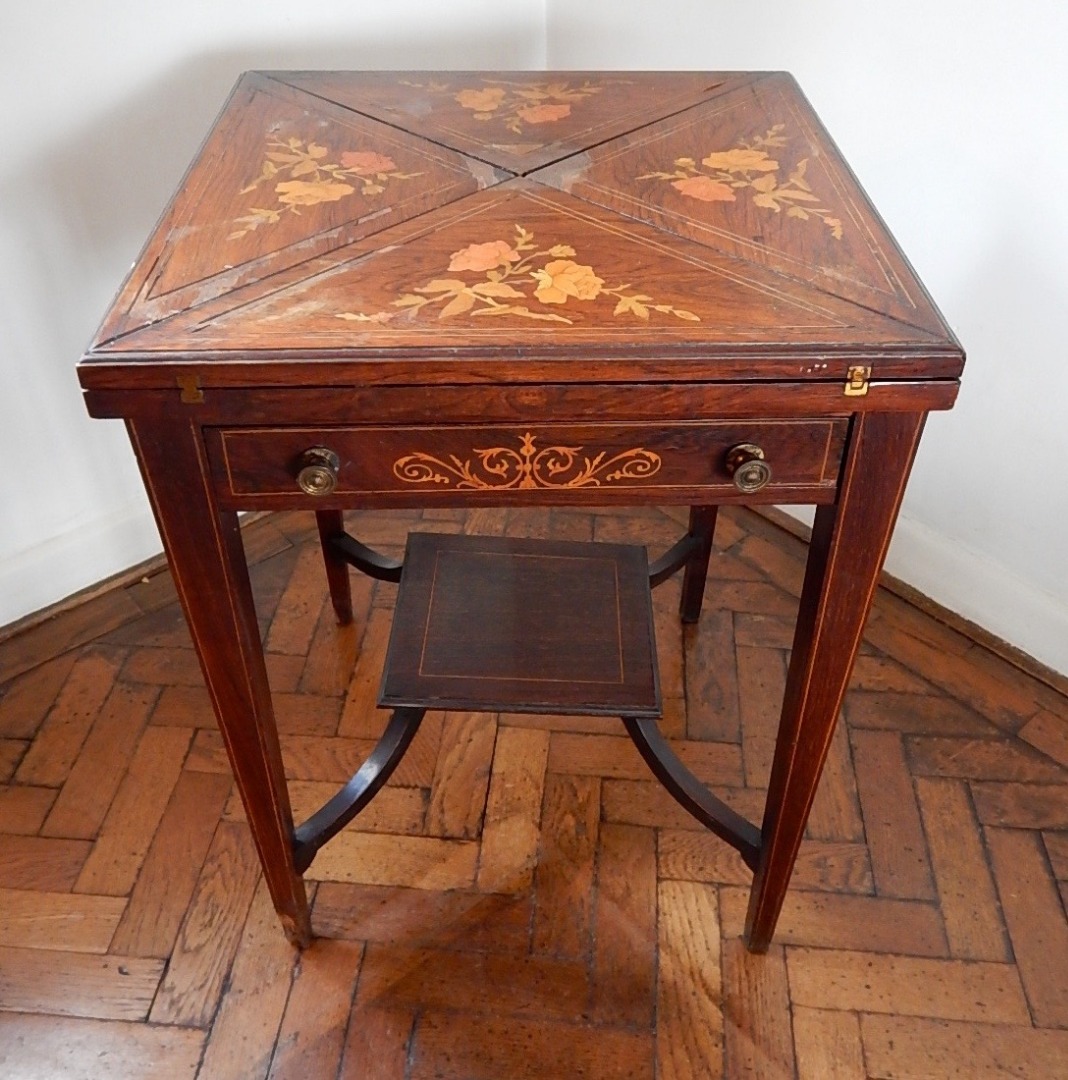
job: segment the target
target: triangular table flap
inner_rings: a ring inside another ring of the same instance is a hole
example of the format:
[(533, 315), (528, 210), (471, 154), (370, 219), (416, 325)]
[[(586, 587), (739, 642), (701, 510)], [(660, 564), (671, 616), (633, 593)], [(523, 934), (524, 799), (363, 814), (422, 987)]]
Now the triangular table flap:
[(727, 91), (704, 103), (536, 173), (535, 179), (703, 244), (804, 280), (824, 290), (944, 337), (944, 323), (790, 75), (772, 73)]
[(746, 73), (654, 72), (409, 72), (278, 72), (278, 78), (329, 100), (375, 117), (520, 175), (659, 119), (748, 81)]
[(332, 249), (465, 196), (498, 181), (501, 175), (480, 162), (256, 74), (241, 79), (176, 197), (149, 242), (100, 336), (101, 340), (165, 318)]
[(560, 192), (516, 179), (278, 275), (129, 336), (105, 351), (216, 353), (233, 357), (264, 351), (323, 351), (332, 356), (417, 352), (431, 358), (449, 349), (476, 354), (547, 350), (625, 351), (629, 355), (701, 355), (722, 345), (777, 349), (784, 344), (865, 347), (930, 341), (926, 335), (754, 265), (594, 207)]

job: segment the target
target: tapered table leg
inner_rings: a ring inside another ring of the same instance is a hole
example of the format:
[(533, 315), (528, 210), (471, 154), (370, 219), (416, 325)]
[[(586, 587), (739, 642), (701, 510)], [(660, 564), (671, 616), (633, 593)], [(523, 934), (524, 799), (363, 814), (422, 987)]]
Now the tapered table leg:
[(292, 818), (252, 594), (236, 513), (220, 510), (215, 500), (197, 424), (131, 421), (128, 425), (176, 584), (274, 905), (290, 942), (303, 947), (312, 939), (305, 885), (295, 869)]
[(316, 520), (320, 538), (320, 544), (325, 565), (332, 605), (339, 625), (347, 625), (353, 622), (352, 596), (348, 562), (337, 556), (331, 544), (331, 540), (345, 534), (343, 512), (339, 510), (316, 511)]
[(766, 952), (773, 935), (869, 611), (926, 413), (858, 413), (853, 425), (836, 504), (817, 509), (762, 828), (761, 854), (750, 895), (745, 934), (750, 951)]

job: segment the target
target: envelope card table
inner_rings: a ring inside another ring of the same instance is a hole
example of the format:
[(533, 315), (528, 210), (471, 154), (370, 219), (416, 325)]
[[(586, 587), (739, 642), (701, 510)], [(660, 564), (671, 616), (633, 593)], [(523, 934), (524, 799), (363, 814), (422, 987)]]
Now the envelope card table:
[(295, 829), (238, 522), (239, 510), (307, 508), (317, 513), (337, 616), (348, 619), (348, 564), (403, 583), (403, 568), (344, 533), (343, 510), (361, 508), (679, 505), (689, 507), (689, 532), (649, 570), (651, 584), (683, 571), (681, 619), (697, 621), (719, 505), (814, 504), (815, 521), (762, 823), (744, 821), (683, 769), (649, 717), (627, 722), (646, 759), (680, 802), (739, 851), (754, 874), (745, 932), (750, 949), (765, 951), (774, 931), (925, 418), (953, 405), (964, 358), (957, 342), (792, 78), (782, 73), (453, 72), (268, 72), (243, 75), (85, 353), (78, 370), (91, 415), (126, 420), (276, 909), (290, 940), (303, 945), (312, 935), (302, 873), (318, 847), (380, 783), (403, 747), (388, 738), (329, 811)]

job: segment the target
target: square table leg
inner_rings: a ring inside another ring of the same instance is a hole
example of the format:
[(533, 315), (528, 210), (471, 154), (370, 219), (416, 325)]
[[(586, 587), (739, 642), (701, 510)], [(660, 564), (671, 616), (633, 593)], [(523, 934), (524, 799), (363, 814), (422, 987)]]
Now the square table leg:
[(843, 465), (837, 504), (817, 508), (762, 827), (761, 852), (749, 900), (745, 932), (750, 952), (765, 952), (770, 945), (872, 602), (926, 413), (869, 412), (856, 415)]
[(688, 535), (696, 541), (695, 549), (685, 566), (679, 610), (681, 621), (687, 624), (698, 623), (705, 590), (708, 568), (712, 551), (714, 533), (718, 510), (716, 504), (690, 507)]
[(236, 512), (220, 510), (215, 499), (199, 427), (195, 423), (129, 422), (128, 426), (175, 581), (274, 905), (289, 940), (300, 947), (311, 943), (311, 925), (304, 883), (295, 868), (292, 816), (251, 588)]

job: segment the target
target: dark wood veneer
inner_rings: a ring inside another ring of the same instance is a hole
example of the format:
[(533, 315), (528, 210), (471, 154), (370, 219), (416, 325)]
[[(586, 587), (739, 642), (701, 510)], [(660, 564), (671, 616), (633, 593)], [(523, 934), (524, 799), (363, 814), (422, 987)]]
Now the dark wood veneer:
[(561, 712), (578, 714), (656, 716), (660, 713), (646, 551), (637, 546), (413, 533), (409, 538), (380, 701), (389, 708), (417, 703), (419, 707), (468, 711)]

